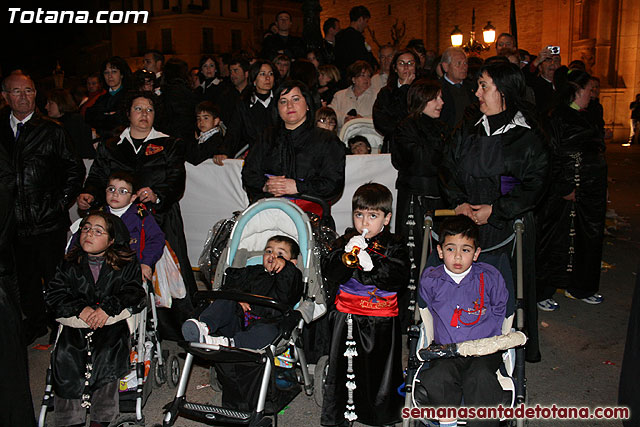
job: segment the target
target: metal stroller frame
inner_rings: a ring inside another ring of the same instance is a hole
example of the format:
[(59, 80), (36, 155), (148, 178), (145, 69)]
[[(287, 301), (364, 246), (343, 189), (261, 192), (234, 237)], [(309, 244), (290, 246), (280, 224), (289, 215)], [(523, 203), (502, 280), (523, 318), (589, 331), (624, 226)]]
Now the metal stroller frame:
[[(515, 329), (524, 333), (524, 294), (523, 279), (522, 238), (524, 231), (524, 223), (520, 218), (514, 221), (514, 234), (501, 243), (489, 249), (493, 250), (508, 244), (515, 238), (516, 265), (515, 308)], [(418, 323), (420, 319), (420, 312), (416, 297), (416, 304), (414, 312), (414, 324), (408, 327), (409, 356), (405, 382), (405, 407), (410, 408), (414, 407), (413, 389), (415, 377), (422, 364), (419, 354), (420, 327)], [(515, 362), (512, 376), (514, 387), (512, 403), (517, 406), (526, 402), (525, 351), (525, 346), (515, 347)], [(423, 248), (420, 263), (420, 273), (425, 270), (428, 254), (432, 242), (433, 220), (432, 216), (426, 216), (424, 224)], [(455, 215), (452, 210), (437, 210), (433, 216)], [(408, 427), (414, 420), (405, 417), (402, 422), (403, 427)], [(525, 419), (518, 419), (514, 421), (517, 427), (523, 427)]]
[[(288, 361), (300, 363), (305, 393), (310, 396), (313, 392), (313, 377), (309, 374), (301, 342), (301, 334), (304, 323), (308, 323), (322, 316), (327, 311), (322, 288), (322, 278), (319, 267), (319, 258), (314, 249), (313, 234), (309, 218), (298, 206), (284, 199), (269, 198), (257, 201), (240, 214), (230, 236), (229, 245), (224, 249), (215, 273), (214, 290), (222, 285), (226, 268), (238, 265), (237, 254), (243, 249), (250, 251), (262, 251), (264, 243), (258, 244), (259, 239), (264, 237), (264, 241), (277, 230), (283, 234), (281, 221), (273, 220), (267, 230), (251, 230), (246, 227), (247, 223), (258, 214), (269, 209), (274, 209), (284, 213), (292, 220), (298, 239), (302, 260), (298, 267), (302, 265), (304, 290), (303, 301), (293, 310), (269, 298), (236, 292), (214, 291), (200, 293), (208, 298), (220, 298), (246, 302), (269, 307), (280, 311), (284, 316), (284, 322), (296, 326), (288, 333), (284, 333), (268, 346), (259, 350), (228, 347), (210, 344), (182, 342), (179, 344), (188, 352), (185, 361), (175, 398), (167, 407), (163, 421), (163, 426), (172, 426), (180, 414), (187, 415), (209, 425), (236, 424), (255, 426), (272, 426), (272, 420), (266, 416), (265, 410), (268, 391), (273, 368), (273, 359), (289, 348), (293, 346), (293, 355)], [(186, 398), (186, 389), (195, 355), (210, 362), (255, 362), (264, 365), (260, 390), (256, 406), (252, 412), (242, 411), (218, 406), (188, 402)], [(255, 241), (249, 242), (252, 236), (256, 237)], [(268, 219), (264, 214), (259, 220)], [(277, 425), (277, 413), (273, 420)]]
[[(148, 296), (149, 305), (140, 312), (132, 315), (124, 316), (120, 320), (126, 320), (131, 334), (130, 340), (134, 341), (138, 357), (135, 367), (137, 384), (134, 392), (128, 391), (123, 393), (133, 393), (135, 397), (135, 415), (121, 415), (109, 425), (115, 427), (121, 424), (127, 424), (133, 422), (139, 425), (144, 425), (144, 417), (142, 410), (151, 391), (151, 376), (157, 387), (167, 381), (166, 374), (166, 365), (157, 332), (158, 321), (156, 311), (154, 293), (150, 291), (147, 282), (143, 282), (143, 287)], [(54, 394), (52, 380), (52, 368), (50, 361), (46, 374), (46, 384), (38, 419), (38, 427), (45, 427), (47, 414), (53, 406)], [(151, 357), (151, 366), (146, 382), (144, 376), (145, 368), (144, 364), (145, 342), (152, 342), (154, 350)], [(59, 326), (57, 337), (65, 326), (62, 322)], [(148, 319), (147, 309), (151, 309), (151, 319)], [(53, 355), (53, 347), (50, 354)], [(69, 325), (65, 327), (75, 327)], [(119, 398), (124, 397), (119, 394)]]

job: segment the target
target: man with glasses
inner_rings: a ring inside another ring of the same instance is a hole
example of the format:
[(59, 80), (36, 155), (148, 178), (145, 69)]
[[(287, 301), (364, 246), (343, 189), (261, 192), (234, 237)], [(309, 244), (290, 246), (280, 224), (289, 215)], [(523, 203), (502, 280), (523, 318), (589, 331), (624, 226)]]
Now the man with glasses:
[(444, 74), (440, 80), (442, 87), (442, 97), (444, 104), (439, 118), (446, 123), (452, 128), (463, 118), (465, 109), (476, 100), (473, 91), (464, 81), (467, 77), (468, 69), (467, 56), (462, 48), (450, 47), (445, 50), (442, 56), (441, 63)]
[(63, 258), (67, 232), (70, 224), (68, 211), (82, 187), (85, 170), (83, 163), (73, 151), (71, 143), (62, 127), (38, 112), (35, 105), (36, 89), (31, 78), (23, 74), (13, 73), (2, 82), (3, 96), (10, 108), (0, 118), (0, 152), (10, 160), (8, 166), (14, 178), (15, 198), (16, 234), (14, 240), (14, 247), (21, 306), (24, 316), (24, 337), (27, 345), (47, 333), (47, 319), (43, 296), (43, 286), (53, 277), (57, 265)]

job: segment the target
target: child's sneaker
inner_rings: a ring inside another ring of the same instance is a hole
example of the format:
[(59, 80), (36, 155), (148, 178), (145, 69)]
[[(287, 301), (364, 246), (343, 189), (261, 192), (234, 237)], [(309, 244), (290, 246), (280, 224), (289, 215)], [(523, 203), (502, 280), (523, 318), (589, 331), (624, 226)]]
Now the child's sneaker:
[[(589, 304), (595, 305), (599, 304), (603, 302), (604, 298), (601, 294), (597, 293), (594, 293), (594, 294), (588, 297), (582, 298), (580, 300)], [(565, 290), (565, 296), (568, 298), (573, 299), (577, 299), (579, 298), (574, 297), (568, 290)]]
[(559, 305), (554, 299), (550, 298), (549, 298), (542, 301), (537, 302), (537, 306), (540, 310), (548, 312), (552, 312), (558, 309)]
[(183, 323), (182, 328), (182, 334), (185, 340), (191, 342), (196, 342), (201, 343), (205, 342), (205, 338), (208, 337), (209, 329), (205, 322), (201, 322), (196, 319), (189, 319)]
[(204, 338), (204, 343), (209, 344), (211, 344), (221, 346), (232, 347), (233, 345), (232, 340), (226, 337), (222, 336), (214, 336), (206, 335)]

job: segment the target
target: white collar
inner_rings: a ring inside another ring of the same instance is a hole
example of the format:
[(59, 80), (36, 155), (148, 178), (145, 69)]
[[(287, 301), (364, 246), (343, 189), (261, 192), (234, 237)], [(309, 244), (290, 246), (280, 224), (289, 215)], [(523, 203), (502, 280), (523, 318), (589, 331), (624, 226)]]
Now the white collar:
[(472, 267), (471, 265), (468, 269), (461, 273), (455, 273), (449, 270), (445, 264), (444, 269), (446, 273), (457, 284), (461, 284), (460, 283), (469, 273)]
[(109, 209), (110, 213), (119, 217), (121, 217), (129, 208), (132, 204), (133, 203), (129, 203), (129, 204), (121, 208), (115, 208), (109, 207)]
[(354, 86), (352, 84), (348, 89), (348, 90), (347, 94), (354, 99), (359, 99), (369, 93), (372, 93), (373, 90), (371, 86), (359, 96), (356, 96), (354, 90), (353, 91)]
[(274, 92), (270, 91), (269, 97), (265, 100), (264, 101), (259, 98), (258, 98), (256, 94), (252, 94), (250, 101), (250, 107), (252, 107), (258, 102), (260, 102), (266, 109), (270, 104), (270, 103), (273, 98), (273, 93)]
[(206, 131), (201, 133), (198, 137), (198, 143), (200, 144), (204, 142), (211, 136), (219, 132), (221, 129), (217, 126), (215, 127), (210, 129)]
[(22, 120), (16, 119), (18, 118), (14, 116), (13, 111), (10, 115), (10, 124), (11, 128), (14, 130), (14, 134), (17, 127), (18, 123), (20, 123), (24, 124), (31, 119), (35, 111), (33, 112), (32, 112), (26, 117)]
[[(136, 147), (132, 140), (130, 132), (130, 127), (128, 127), (120, 134), (120, 139), (116, 145), (120, 145), (123, 141), (127, 140), (133, 148), (136, 154), (138, 154), (142, 146)], [(150, 132), (147, 136), (143, 141), (144, 144), (147, 140), (165, 137), (169, 136), (152, 128)]]
[(456, 86), (457, 85), (462, 85), (463, 83), (462, 81), (458, 83), (455, 83), (453, 82), (448, 78), (446, 73), (442, 75), (446, 81), (452, 85)]
[(204, 90), (212, 85), (218, 85), (220, 82), (220, 80), (216, 77), (210, 81), (208, 85), (206, 83), (206, 78), (200, 85)]
[(486, 115), (483, 115), (479, 121), (475, 125), (482, 123), (483, 126), (487, 135), (496, 135), (505, 133), (511, 129), (519, 126), (531, 129), (526, 120), (519, 110), (515, 115), (511, 122), (506, 124), (498, 129), (492, 134), (490, 132), (489, 120)]

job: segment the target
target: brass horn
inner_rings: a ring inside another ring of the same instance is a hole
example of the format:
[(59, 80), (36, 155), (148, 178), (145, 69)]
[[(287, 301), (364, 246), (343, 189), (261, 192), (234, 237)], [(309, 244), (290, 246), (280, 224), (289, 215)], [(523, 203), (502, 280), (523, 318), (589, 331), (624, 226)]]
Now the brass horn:
[[(351, 251), (347, 252), (342, 255), (342, 261), (345, 266), (349, 268), (359, 268), (359, 262), (358, 255), (361, 249), (360, 247), (354, 246)], [(363, 238), (368, 233), (368, 229), (363, 229), (362, 236)]]

